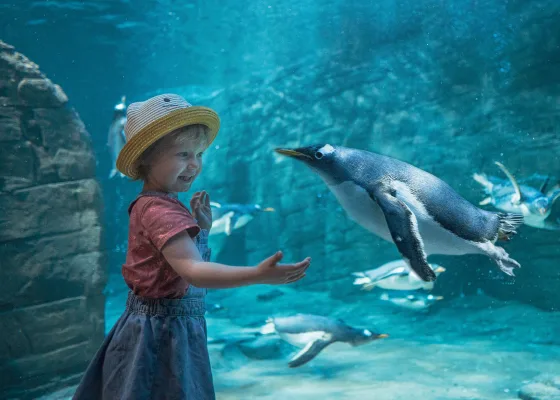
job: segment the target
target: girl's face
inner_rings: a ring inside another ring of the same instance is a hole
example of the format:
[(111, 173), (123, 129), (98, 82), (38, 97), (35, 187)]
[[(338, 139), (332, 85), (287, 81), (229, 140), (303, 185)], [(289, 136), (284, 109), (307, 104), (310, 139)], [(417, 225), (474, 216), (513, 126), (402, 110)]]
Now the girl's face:
[(160, 152), (154, 157), (149, 166), (149, 171), (144, 184), (144, 190), (156, 190), (168, 192), (185, 192), (189, 190), (192, 184), (202, 169), (202, 154), (206, 148), (206, 139), (204, 134), (199, 134), (197, 138), (187, 138), (181, 141), (175, 141), (169, 144), (164, 143)]

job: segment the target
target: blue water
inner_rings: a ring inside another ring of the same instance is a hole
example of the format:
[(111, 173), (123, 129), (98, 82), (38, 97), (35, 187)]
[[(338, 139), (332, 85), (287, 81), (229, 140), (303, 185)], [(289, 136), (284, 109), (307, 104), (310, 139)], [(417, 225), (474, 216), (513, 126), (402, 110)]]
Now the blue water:
[[(310, 169), (273, 153), (274, 148), (329, 143), (389, 155), (436, 175), (472, 204), (489, 211), (505, 211), (509, 200), (481, 203), (489, 194), (472, 176), (481, 173), (514, 187), (494, 161), (502, 162), (519, 183), (550, 194), (560, 183), (560, 79), (557, 72), (560, 62), (560, 6), (556, 1), (443, 0), (397, 1), (320, 0), (308, 2), (224, 1), (20, 1), (0, 3), (1, 39), (38, 64), (43, 73), (63, 88), (90, 134), (104, 200), (104, 236), (107, 259), (105, 331), (109, 331), (125, 307), (127, 288), (119, 272), (127, 250), (127, 207), (141, 187), (138, 182), (108, 177), (113, 165), (106, 138), (115, 104), (125, 95), (129, 104), (166, 91), (180, 94), (193, 103), (216, 108), (223, 122), (219, 137), (204, 157), (204, 170), (193, 190), (208, 189), (213, 201), (274, 207), (275, 212), (259, 214), (229, 235), (221, 233), (209, 237), (214, 261), (235, 265), (253, 265), (280, 248), (290, 260), (311, 256), (314, 260), (307, 277), (296, 284), (209, 291), (207, 316), (210, 353), (218, 399), (411, 399), (560, 399), (560, 228), (560, 200), (552, 206), (545, 225), (525, 223), (511, 241), (499, 244), (522, 265), (513, 278), (501, 272), (490, 258), (481, 255), (433, 256), (428, 260), (445, 268), (431, 289), (398, 290), (358, 284), (356, 274), (402, 259), (394, 244), (382, 240), (353, 222), (328, 187)], [(288, 368), (287, 363), (300, 349), (280, 335), (255, 335), (270, 317), (291, 316), (300, 313), (326, 316), (352, 326), (388, 334), (387, 338), (357, 347), (335, 342), (302, 368)], [(58, 385), (42, 399), (62, 399), (71, 396), (75, 383)], [(180, 195), (187, 204), (191, 194)]]

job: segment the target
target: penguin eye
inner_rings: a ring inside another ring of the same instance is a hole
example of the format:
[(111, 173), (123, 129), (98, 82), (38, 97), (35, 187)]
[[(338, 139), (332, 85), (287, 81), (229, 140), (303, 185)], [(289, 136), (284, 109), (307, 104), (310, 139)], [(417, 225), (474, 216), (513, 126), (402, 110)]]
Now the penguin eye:
[(318, 150), (315, 154), (315, 158), (317, 159), (321, 159), (323, 157), (323, 153), (319, 151)]

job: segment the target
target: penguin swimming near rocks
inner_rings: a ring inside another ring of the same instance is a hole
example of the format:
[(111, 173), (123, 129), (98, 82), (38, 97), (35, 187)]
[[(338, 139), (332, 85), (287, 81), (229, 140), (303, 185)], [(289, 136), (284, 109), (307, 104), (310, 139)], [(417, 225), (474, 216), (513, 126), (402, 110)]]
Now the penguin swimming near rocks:
[(435, 296), (431, 294), (427, 294), (417, 293), (407, 295), (403, 295), (397, 292), (395, 293), (384, 293), (380, 295), (380, 300), (387, 301), (399, 307), (417, 311), (422, 310), (426, 310), (437, 301), (442, 300), (444, 296)]
[(222, 204), (215, 202), (210, 202), (212, 212), (213, 220), (212, 228), (209, 234), (214, 235), (224, 233), (229, 236), (233, 230), (241, 228), (251, 221), (259, 212), (274, 212), (276, 209), (269, 207), (263, 208), (258, 204)]
[(280, 338), (293, 345), (302, 348), (288, 363), (289, 367), (293, 368), (301, 366), (310, 361), (329, 345), (336, 342), (344, 342), (354, 346), (359, 346), (380, 339), (388, 337), (388, 335), (375, 333), (367, 329), (360, 329), (349, 326), (344, 321), (323, 316), (308, 314), (297, 314), (293, 316), (268, 318), (266, 325), (261, 328), (260, 333), (265, 334), (277, 333)]
[(520, 185), (515, 178), (501, 162), (494, 162), (502, 171), (507, 176), (508, 180), (498, 178), (477, 173), (473, 174), (473, 179), (484, 187), (488, 197), (483, 200), (478, 204), (482, 205), (491, 204), (495, 207), (503, 211), (523, 214), (525, 224), (536, 228), (551, 230), (560, 230), (560, 223), (554, 222), (547, 220), (551, 213), (553, 204), (560, 198), (560, 188), (553, 188), (547, 192), (546, 190), (550, 179), (548, 177), (538, 190), (528, 185)]
[[(389, 290), (404, 290), (408, 291), (421, 289), (429, 291), (434, 288), (434, 282), (427, 282), (420, 279), (416, 273), (410, 269), (404, 260), (401, 259), (389, 262), (377, 268), (361, 272), (355, 272), (351, 274), (356, 278), (353, 283), (355, 285), (361, 285), (363, 290), (372, 290), (375, 286)], [(447, 270), (439, 265), (430, 263), (429, 266), (437, 276)]]
[(435, 281), (436, 275), (427, 262), (427, 256), (434, 254), (459, 255), (468, 254), (484, 254), (493, 259), (503, 272), (513, 276), (513, 269), (521, 266), (511, 258), (504, 249), (493, 244), (498, 240), (509, 240), (516, 232), (517, 227), (523, 223), (522, 214), (490, 212), (474, 206), (451, 188), (448, 184), (431, 174), (407, 163), (390, 157), (362, 150), (324, 144), (292, 149), (275, 149), (277, 153), (302, 161), (322, 178), (350, 218), (374, 234), (388, 241), (393, 242), (411, 269), (424, 281)]
[(108, 133), (108, 140), (107, 144), (111, 155), (112, 163), (112, 168), (109, 175), (109, 180), (118, 174), (120, 177), (124, 177), (125, 175), (118, 171), (116, 167), (116, 161), (121, 150), (126, 143), (126, 139), (124, 131), (124, 127), (126, 123), (126, 97), (123, 96), (120, 103), (116, 104), (114, 108), (113, 118)]

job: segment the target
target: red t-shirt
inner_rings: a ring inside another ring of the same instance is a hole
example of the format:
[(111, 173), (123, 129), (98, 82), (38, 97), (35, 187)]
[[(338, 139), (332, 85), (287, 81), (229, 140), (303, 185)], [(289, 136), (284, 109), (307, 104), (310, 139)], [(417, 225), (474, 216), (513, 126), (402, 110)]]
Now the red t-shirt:
[(129, 226), (128, 248), (125, 263), (122, 267), (122, 273), (125, 281), (131, 290), (138, 296), (150, 298), (180, 298), (184, 296), (189, 284), (175, 272), (164, 257), (161, 251), (166, 242), (172, 237), (185, 230), (193, 239), (201, 231), (190, 211), (179, 201), (171, 197), (163, 195), (155, 196), (141, 196), (132, 203), (129, 208), (130, 219)]

